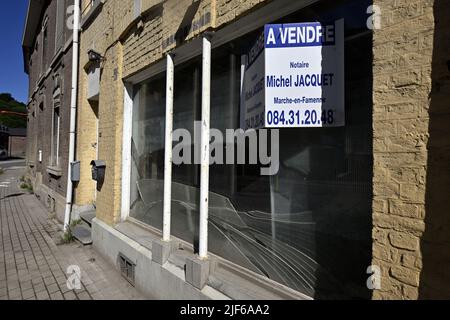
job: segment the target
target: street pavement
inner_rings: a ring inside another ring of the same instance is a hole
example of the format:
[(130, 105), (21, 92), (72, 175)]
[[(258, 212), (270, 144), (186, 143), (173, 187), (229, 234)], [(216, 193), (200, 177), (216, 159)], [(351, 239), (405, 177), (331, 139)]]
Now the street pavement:
[(24, 167), (26, 163), (27, 162), (23, 159), (16, 159), (12, 160), (0, 161), (0, 168), (4, 169), (18, 167), (16, 168)]
[[(119, 274), (117, 270), (89, 246), (83, 246), (79, 243), (61, 244), (61, 225), (55, 221), (35, 196), (20, 189), (20, 180), (26, 169), (13, 166), (12, 169), (5, 169), (0, 179), (0, 300), (139, 300), (144, 298), (136, 289)], [(81, 277), (76, 273), (81, 270)]]

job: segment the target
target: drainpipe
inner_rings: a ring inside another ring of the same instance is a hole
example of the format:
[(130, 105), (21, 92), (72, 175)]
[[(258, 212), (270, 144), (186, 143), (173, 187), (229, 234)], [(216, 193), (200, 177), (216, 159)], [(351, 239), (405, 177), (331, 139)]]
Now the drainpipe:
[(166, 106), (166, 118), (165, 141), (165, 160), (164, 183), (164, 193), (163, 216), (163, 242), (170, 242), (171, 232), (171, 204), (172, 172), (173, 152), (172, 148), (173, 132), (173, 116), (174, 94), (174, 67), (173, 56), (169, 53), (167, 56), (167, 61)]
[(66, 205), (64, 223), (64, 232), (66, 232), (70, 224), (70, 219), (73, 197), (73, 183), (71, 179), (71, 163), (75, 161), (75, 143), (77, 108), (78, 75), (79, 51), (79, 40), (80, 18), (80, 0), (74, 0), (74, 24), (73, 28), (72, 65), (72, 76), (71, 99), (70, 128), (68, 168), (67, 185)]
[(203, 39), (203, 44), (202, 91), (202, 115), (201, 138), (201, 170), (200, 193), (200, 219), (199, 242), (199, 259), (207, 259), (208, 255), (208, 233), (209, 187), (209, 172), (210, 150), (210, 98), (211, 76), (211, 43), (209, 38), (206, 35)]

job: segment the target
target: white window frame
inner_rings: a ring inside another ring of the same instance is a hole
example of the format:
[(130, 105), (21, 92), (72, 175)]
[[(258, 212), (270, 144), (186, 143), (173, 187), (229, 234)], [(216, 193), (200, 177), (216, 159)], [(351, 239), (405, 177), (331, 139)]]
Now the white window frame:
[[(51, 150), (51, 166), (54, 167), (59, 167), (60, 163), (59, 159), (60, 149), (60, 131), (61, 113), (60, 115), (61, 109), (59, 103), (57, 106), (53, 105), (52, 120), (52, 136), (51, 143), (52, 141)], [(56, 124), (57, 128), (55, 128), (55, 123), (56, 109), (58, 109), (57, 122)], [(56, 147), (55, 145), (55, 132), (56, 133)], [(56, 132), (54, 131), (57, 130)]]
[[(48, 48), (46, 48), (48, 45), (48, 17), (46, 16), (42, 25), (41, 29), (42, 47), (40, 59), (41, 60), (40, 69), (40, 76), (44, 75), (47, 71), (46, 69), (47, 67), (45, 64), (45, 60), (47, 59), (48, 51), (47, 53)], [(45, 33), (47, 33), (47, 38), (45, 38)], [(46, 42), (47, 39), (47, 44)]]
[(133, 84), (124, 84), (124, 103), (123, 126), (122, 171), (122, 190), (121, 213), (121, 221), (124, 221), (128, 219), (130, 212), (131, 198), (131, 163), (132, 149), (131, 142), (132, 138), (133, 102)]

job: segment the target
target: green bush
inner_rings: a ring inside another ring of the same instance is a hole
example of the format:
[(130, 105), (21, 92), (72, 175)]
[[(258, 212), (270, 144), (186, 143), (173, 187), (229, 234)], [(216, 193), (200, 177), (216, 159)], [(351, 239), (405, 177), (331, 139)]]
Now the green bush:
[(62, 235), (61, 240), (63, 244), (67, 244), (71, 243), (75, 241), (75, 239), (73, 235), (72, 230), (74, 228), (78, 225), (82, 223), (82, 221), (80, 220), (73, 220), (71, 223), (69, 228), (67, 228), (67, 231)]
[(62, 235), (61, 240), (63, 244), (67, 244), (71, 243), (75, 240), (71, 230), (69, 227), (68, 230)]
[(27, 190), (28, 192), (33, 193), (34, 191), (33, 187), (31, 183), (29, 183), (25, 182), (20, 185), (21, 189)]

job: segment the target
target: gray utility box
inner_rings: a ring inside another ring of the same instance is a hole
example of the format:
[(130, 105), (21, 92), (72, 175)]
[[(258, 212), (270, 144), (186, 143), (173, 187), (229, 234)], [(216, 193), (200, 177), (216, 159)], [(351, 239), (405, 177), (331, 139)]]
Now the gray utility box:
[(99, 182), (104, 181), (106, 165), (106, 162), (101, 160), (94, 160), (91, 162), (92, 170), (92, 179), (95, 181)]
[(80, 161), (76, 161), (71, 163), (71, 181), (74, 182), (79, 182), (80, 180)]

